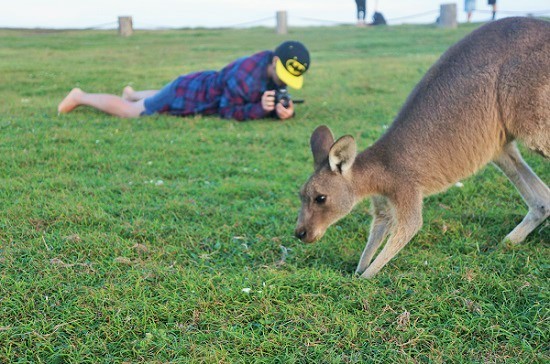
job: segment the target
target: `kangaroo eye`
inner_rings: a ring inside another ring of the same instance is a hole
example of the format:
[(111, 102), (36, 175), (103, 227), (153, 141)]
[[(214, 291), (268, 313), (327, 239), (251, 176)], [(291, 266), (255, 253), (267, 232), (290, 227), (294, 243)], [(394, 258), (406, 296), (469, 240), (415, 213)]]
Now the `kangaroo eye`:
[(326, 201), (327, 196), (325, 195), (320, 195), (315, 198), (315, 202), (319, 204), (324, 204)]

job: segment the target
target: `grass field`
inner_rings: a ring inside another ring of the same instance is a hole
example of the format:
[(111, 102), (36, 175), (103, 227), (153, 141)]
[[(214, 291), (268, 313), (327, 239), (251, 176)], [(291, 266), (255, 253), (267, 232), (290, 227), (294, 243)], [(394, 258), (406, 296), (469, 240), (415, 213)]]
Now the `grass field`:
[[(287, 37), (274, 34), (272, 29), (137, 31), (133, 37), (119, 38), (114, 31), (56, 31), (0, 30), (0, 363), (542, 363), (550, 361), (549, 260), (550, 231), (548, 221), (518, 247), (499, 242), (523, 217), (527, 208), (506, 178), (491, 166), (443, 194), (425, 199), (424, 226), (414, 240), (372, 280), (359, 280), (352, 275), (369, 232), (368, 201), (361, 204), (314, 245), (304, 245), (292, 237), (299, 206), (298, 189), (313, 170), (308, 137), (318, 124), (328, 124), (336, 135), (354, 134), (361, 150), (377, 139), (394, 117), (414, 85), (446, 48), (479, 25), (474, 23), (449, 31), (421, 25), (367, 29), (348, 26), (293, 28)], [(303, 89), (292, 96), (306, 99), (294, 119), (284, 122), (267, 120), (241, 123), (210, 117), (179, 118), (162, 115), (125, 121), (85, 108), (57, 117), (56, 105), (73, 86), (95, 92), (119, 93), (127, 83), (138, 89), (159, 88), (179, 74), (204, 69), (218, 69), (238, 57), (274, 47), (284, 39), (297, 39), (308, 45), (313, 61)], [(525, 158), (544, 181), (550, 182), (550, 163), (525, 151)]]

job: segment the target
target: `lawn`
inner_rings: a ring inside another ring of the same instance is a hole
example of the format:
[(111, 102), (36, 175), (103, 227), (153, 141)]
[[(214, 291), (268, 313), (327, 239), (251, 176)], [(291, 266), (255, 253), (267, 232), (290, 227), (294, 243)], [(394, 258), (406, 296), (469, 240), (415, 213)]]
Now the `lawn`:
[[(426, 25), (408, 25), (365, 29), (350, 26), (291, 28), (289, 36), (276, 35), (271, 28), (138, 31), (129, 38), (118, 37), (115, 31), (0, 30), (0, 363), (542, 363), (550, 361), (549, 267), (550, 225), (547, 220), (519, 247), (501, 243), (501, 239), (520, 222), (527, 210), (515, 188), (492, 165), (442, 194), (425, 199), (424, 228), (373, 280), (361, 280), (352, 275), (369, 233), (369, 204), (366, 200), (315, 244), (304, 245), (292, 236), (299, 208), (298, 190), (313, 170), (308, 138), (318, 124), (328, 124), (336, 135), (353, 134), (361, 150), (372, 143), (383, 133), (418, 80), (449, 46), (480, 25), (471, 23), (449, 31)], [(312, 61), (302, 90), (292, 95), (306, 100), (293, 119), (283, 122), (267, 120), (240, 123), (211, 117), (182, 118), (161, 115), (124, 121), (84, 107), (58, 117), (56, 105), (73, 86), (94, 92), (119, 93), (128, 83), (137, 89), (159, 88), (179, 74), (204, 69), (219, 69), (235, 58), (274, 47), (285, 39), (299, 39), (310, 48)], [(522, 149), (526, 160), (545, 182), (550, 183), (550, 163)]]

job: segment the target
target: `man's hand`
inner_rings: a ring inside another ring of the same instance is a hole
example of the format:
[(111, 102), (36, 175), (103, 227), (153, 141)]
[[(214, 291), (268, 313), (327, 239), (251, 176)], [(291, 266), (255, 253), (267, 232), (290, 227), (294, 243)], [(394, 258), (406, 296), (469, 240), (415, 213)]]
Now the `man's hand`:
[(272, 111), (275, 110), (275, 90), (270, 90), (264, 92), (261, 99), (261, 103), (263, 110), (267, 113)]
[(270, 90), (264, 92), (262, 96), (261, 102), (263, 110), (267, 113), (275, 110), (276, 113), (279, 119), (283, 120), (291, 118), (294, 114), (294, 105), (291, 99), (287, 108), (286, 108), (280, 103), (275, 104), (275, 90)]
[(291, 99), (287, 108), (286, 108), (280, 103), (275, 104), (275, 109), (278, 116), (281, 120), (289, 119), (289, 118), (293, 117), (294, 113), (294, 105), (292, 101)]

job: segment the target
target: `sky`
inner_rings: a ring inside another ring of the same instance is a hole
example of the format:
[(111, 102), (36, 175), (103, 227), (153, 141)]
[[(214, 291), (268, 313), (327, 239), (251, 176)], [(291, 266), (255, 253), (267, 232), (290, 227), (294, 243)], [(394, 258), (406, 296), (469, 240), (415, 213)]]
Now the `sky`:
[[(356, 6), (353, 0), (152, 0), (1, 0), (0, 5), (0, 27), (20, 28), (96, 28), (103, 29), (116, 27), (118, 16), (131, 16), (136, 29), (206, 27), (227, 27), (276, 26), (276, 11), (287, 10), (288, 26), (331, 25), (355, 22)], [(383, 14), (390, 24), (413, 23), (432, 23), (437, 18), (441, 3), (457, 3), (458, 22), (465, 22), (464, 0), (367, 0), (367, 19), (371, 20), (375, 7)], [(550, 0), (498, 0), (497, 18), (530, 14), (550, 16)], [(490, 18), (490, 8), (486, 0), (476, 0), (477, 9), (471, 21), (484, 21)]]

